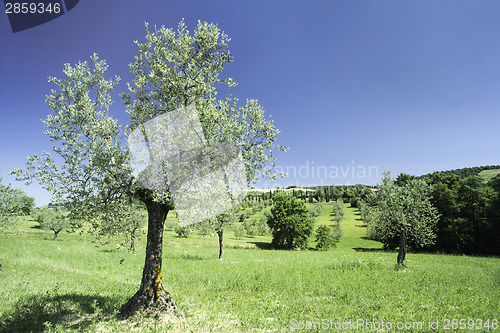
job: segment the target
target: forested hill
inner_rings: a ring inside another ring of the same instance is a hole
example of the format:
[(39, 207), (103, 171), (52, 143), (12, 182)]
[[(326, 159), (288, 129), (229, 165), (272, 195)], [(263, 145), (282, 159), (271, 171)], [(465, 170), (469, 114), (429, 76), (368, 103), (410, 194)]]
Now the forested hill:
[(460, 177), (461, 178), (465, 178), (471, 176), (478, 176), (482, 171), (489, 170), (500, 169), (500, 165), (491, 165), (487, 166), (471, 167), (466, 168), (456, 169), (444, 171), (438, 171), (424, 175), (423, 175), (417, 178), (428, 178), (438, 174), (443, 176), (446, 175), (456, 175)]

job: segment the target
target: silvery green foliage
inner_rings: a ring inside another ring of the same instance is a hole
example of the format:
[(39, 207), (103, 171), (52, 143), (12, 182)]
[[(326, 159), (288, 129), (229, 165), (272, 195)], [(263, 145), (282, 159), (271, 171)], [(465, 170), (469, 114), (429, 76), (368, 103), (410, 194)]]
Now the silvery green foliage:
[(180, 224), (184, 226), (200, 222), (230, 210), (232, 206), (240, 203), (246, 195), (246, 179), (242, 157), (234, 144), (218, 143), (210, 147), (206, 143), (199, 119), (197, 110), (192, 106), (187, 106), (158, 116), (133, 130), (128, 139), (128, 143), (133, 174), (137, 184), (141, 187), (154, 190), (158, 193), (169, 191), (175, 204)]
[(70, 221), (68, 217), (68, 212), (64, 212), (59, 208), (42, 208), (39, 212), (39, 217), (38, 219), (40, 224), (43, 229), (50, 230), (54, 232), (56, 236), (54, 237), (56, 238), (58, 233), (64, 230), (70, 226)]
[[(256, 100), (247, 100), (246, 104), (239, 106), (238, 100), (231, 95), (231, 89), (237, 85), (231, 78), (221, 78), (220, 74), (233, 59), (229, 51), (229, 38), (214, 25), (200, 22), (191, 36), (182, 20), (176, 32), (165, 28), (150, 30), (146, 24), (146, 41), (142, 43), (136, 42), (139, 52), (130, 68), (134, 78), (133, 83), (128, 85), (128, 94), (122, 94), (132, 124), (126, 128), (129, 133), (162, 114), (191, 105), (196, 108), (207, 147), (235, 147), (242, 157), (247, 182), (254, 181), (261, 169), (264, 177), (274, 178), (273, 166), (266, 163), (274, 160), (273, 149), (287, 150), (274, 143), (279, 132), (271, 120), (264, 117), (264, 111)], [(64, 70), (65, 77), (61, 79), (50, 77), (49, 81), (57, 86), (45, 100), (53, 112), (43, 122), (47, 128), (45, 132), (54, 143), (53, 152), (46, 152), (28, 157), (27, 167), (24, 171), (16, 167), (13, 172), (17, 179), (29, 183), (35, 179), (53, 195), (53, 200), (69, 204), (72, 214), (87, 216), (99, 215), (103, 207), (108, 207), (111, 211), (119, 209), (125, 197), (140, 192), (130, 168), (128, 149), (122, 143), (123, 134), (117, 121), (107, 113), (112, 102), (111, 95), (120, 78), (106, 79), (107, 64), (94, 54), (91, 65), (83, 61), (73, 66), (66, 64)], [(155, 200), (169, 205), (172, 201), (171, 191), (157, 191), (151, 194)], [(217, 98), (217, 87), (227, 88), (222, 99)]]
[(438, 211), (431, 203), (430, 198), (431, 187), (421, 180), (412, 180), (407, 185), (401, 186), (396, 185), (388, 172), (385, 172), (378, 192), (372, 199), (371, 205), (374, 207), (372, 218), (368, 225), (370, 234), (373, 238), (382, 242), (387, 247), (397, 247), (399, 236), (402, 230), (404, 230), (409, 244), (419, 248), (427, 247), (434, 244), (436, 238), (435, 227), (439, 217)]
[(336, 202), (334, 203), (333, 214), (334, 214), (333, 221), (338, 225), (342, 222), (344, 215), (344, 202), (342, 198), (338, 198)]
[[(42, 152), (41, 156), (37, 155), (29, 156), (25, 172), (16, 167), (12, 173), (28, 184), (35, 178), (53, 195), (53, 200), (64, 202), (83, 207), (97, 207), (114, 202), (123, 196), (125, 187), (129, 185), (130, 175), (126, 148), (120, 143), (121, 137), (119, 123), (108, 114), (109, 108), (112, 103), (111, 93), (120, 79), (108, 80), (104, 78), (108, 66), (94, 54), (91, 58), (93, 68), (86, 62), (80, 62), (73, 67), (66, 63), (63, 71), (65, 75), (64, 80), (49, 76), (49, 82), (56, 84), (56, 89), (51, 90), (52, 94), (46, 97), (46, 103), (53, 112), (43, 122), (46, 128), (45, 132), (54, 143), (53, 152)], [(77, 207), (73, 207), (73, 212), (78, 211)]]
[[(122, 95), (130, 113), (132, 124), (128, 129), (131, 131), (161, 114), (192, 105), (197, 109), (207, 147), (213, 147), (221, 143), (234, 145), (242, 156), (247, 182), (255, 181), (258, 172), (262, 170), (262, 177), (275, 178), (273, 170), (274, 164), (268, 166), (267, 162), (274, 160), (273, 149), (285, 150), (287, 148), (274, 143), (279, 132), (271, 120), (265, 118), (264, 111), (257, 100), (249, 99), (243, 106), (239, 106), (239, 100), (231, 95), (231, 90), (237, 85), (232, 78), (221, 78), (220, 74), (233, 59), (228, 47), (230, 40), (227, 35), (221, 32), (217, 25), (199, 22), (192, 36), (188, 31), (184, 21), (180, 21), (177, 31), (163, 27), (151, 29), (146, 23), (147, 34), (145, 43), (135, 42), (139, 49), (139, 53), (130, 67), (134, 77), (133, 85), (129, 85), (129, 93)], [(226, 88), (225, 98), (217, 99), (217, 88)]]

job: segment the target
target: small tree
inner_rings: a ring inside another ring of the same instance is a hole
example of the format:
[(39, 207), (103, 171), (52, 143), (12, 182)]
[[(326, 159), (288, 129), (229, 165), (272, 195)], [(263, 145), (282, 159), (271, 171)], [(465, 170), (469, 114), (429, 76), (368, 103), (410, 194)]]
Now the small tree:
[(245, 230), (241, 224), (238, 224), (233, 227), (233, 228), (235, 239), (236, 237), (239, 241), (245, 234)]
[(180, 225), (175, 228), (175, 232), (177, 233), (179, 237), (188, 238), (191, 233), (191, 227), (189, 226), (180, 226)]
[(267, 224), (267, 220), (266, 217), (262, 216), (261, 216), (257, 222), (256, 226), (258, 235), (263, 236), (267, 233), (269, 232), (269, 228)]
[(50, 230), (54, 232), (54, 236), (53, 241), (57, 240), (59, 233), (65, 229), (71, 224), (66, 212), (61, 211), (61, 208), (45, 208), (40, 211), (39, 220), (40, 226), (41, 224), (42, 229)]
[(275, 206), (271, 209), (271, 216), (267, 222), (272, 231), (273, 236), (272, 243), (274, 247), (284, 249), (298, 249), (296, 248), (306, 249), (308, 244), (308, 238), (311, 234), (313, 229), (314, 221), (309, 215), (308, 211), (303, 201), (301, 201), (289, 195), (283, 194), (279, 194), (274, 197)]
[(141, 228), (146, 224), (147, 218), (145, 212), (136, 208), (137, 209), (131, 209), (128, 215), (124, 224), (125, 234), (127, 235), (130, 246), (130, 250), (135, 253), (135, 241), (138, 233)]
[(407, 244), (416, 248), (423, 248), (432, 245), (435, 241), (436, 235), (434, 230), (439, 217), (438, 211), (430, 202), (431, 197), (430, 195), (431, 187), (421, 180), (412, 180), (403, 186), (397, 186), (388, 173), (385, 173), (377, 194), (373, 199), (372, 205), (376, 206), (372, 222), (368, 225), (370, 234), (373, 238), (382, 242), (386, 248), (395, 248), (400, 244)]
[(337, 225), (339, 225), (343, 219), (344, 213), (344, 203), (342, 198), (338, 198), (334, 205), (333, 212), (334, 217), (333, 220)]
[(316, 231), (316, 243), (317, 241), (316, 249), (319, 250), (328, 250), (331, 248), (336, 246), (336, 241), (339, 241), (334, 238), (332, 234), (332, 230), (327, 226), (325, 225), (321, 225)]

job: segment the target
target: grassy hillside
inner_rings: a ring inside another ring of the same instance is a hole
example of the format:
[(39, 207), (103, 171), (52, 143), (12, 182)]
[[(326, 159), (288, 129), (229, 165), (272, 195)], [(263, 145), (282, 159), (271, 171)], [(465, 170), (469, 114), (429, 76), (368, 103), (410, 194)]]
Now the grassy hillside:
[[(60, 332), (64, 331), (137, 332), (286, 332), (309, 324), (335, 329), (335, 325), (360, 324), (343, 330), (357, 332), (376, 331), (366, 327), (368, 320), (374, 325), (383, 323), (384, 332), (388, 324), (403, 326), (401, 331), (428, 331), (429, 322), (438, 322), (440, 332), (445, 330), (446, 319), (472, 319), (485, 321), (500, 320), (500, 259), (445, 255), (407, 254), (407, 269), (395, 271), (396, 253), (382, 251), (380, 243), (364, 239), (365, 228), (359, 218), (359, 211), (347, 207), (343, 227), (344, 237), (335, 249), (325, 252), (311, 251), (269, 251), (270, 235), (236, 240), (231, 230), (226, 231), (225, 242), (226, 250), (223, 262), (217, 259), (217, 238), (194, 235), (184, 239), (169, 231), (164, 234), (163, 284), (186, 315), (186, 322), (167, 322), (153, 318), (120, 320), (115, 317), (116, 310), (139, 288), (145, 250), (145, 236), (139, 238), (136, 255), (118, 248), (115, 242), (97, 248), (91, 235), (61, 233), (59, 241), (51, 241), (52, 235), (37, 228), (36, 222), (24, 220), (18, 234), (0, 238), (0, 262), (4, 269), (0, 276), (0, 332)], [(329, 223), (332, 205), (324, 205), (322, 213), (317, 219), (317, 225)]]
[(471, 167), (442, 171), (438, 171), (424, 175), (418, 177), (424, 179), (432, 176), (436, 174), (447, 175), (456, 175), (461, 178), (465, 178), (471, 176), (476, 176), (481, 174), (486, 171), (485, 175), (489, 172), (493, 172), (496, 170), (500, 170), (500, 165), (487, 165), (489, 166)]
[(500, 174), (500, 169), (492, 169), (490, 170), (484, 170), (479, 173), (479, 176), (485, 180), (486, 183), (496, 176)]

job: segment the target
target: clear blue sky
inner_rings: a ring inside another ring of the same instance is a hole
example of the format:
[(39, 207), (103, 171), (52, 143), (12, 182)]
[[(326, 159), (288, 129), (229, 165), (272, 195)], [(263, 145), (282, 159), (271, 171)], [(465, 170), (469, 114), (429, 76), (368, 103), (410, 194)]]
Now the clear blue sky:
[[(377, 183), (386, 168), (394, 175), (403, 172), (418, 175), (434, 171), (500, 163), (500, 0), (452, 0), (364, 1), (360, 0), (300, 1), (238, 1), (82, 0), (73, 10), (53, 21), (22, 32), (12, 33), (3, 9), (0, 15), (0, 111), (0, 175), (35, 198), (38, 205), (46, 204), (51, 198), (37, 184), (27, 187), (7, 175), (14, 166), (23, 167), (27, 156), (52, 149), (40, 120), (50, 112), (43, 100), (53, 86), (46, 81), (48, 76), (62, 77), (63, 64), (87, 60), (95, 52), (109, 63), (109, 74), (123, 77), (117, 91), (124, 91), (130, 78), (128, 66), (137, 52), (133, 40), (144, 40), (144, 22), (160, 26), (175, 27), (183, 17), (192, 31), (198, 19), (215, 23), (232, 38), (231, 49), (235, 59), (226, 73), (240, 83), (233, 93), (242, 99), (257, 98), (280, 130), (279, 143), (290, 147), (289, 151), (278, 155), (277, 164), (290, 174), (289, 178), (279, 180), (272, 186)], [(128, 118), (118, 96), (111, 111), (124, 125)]]

